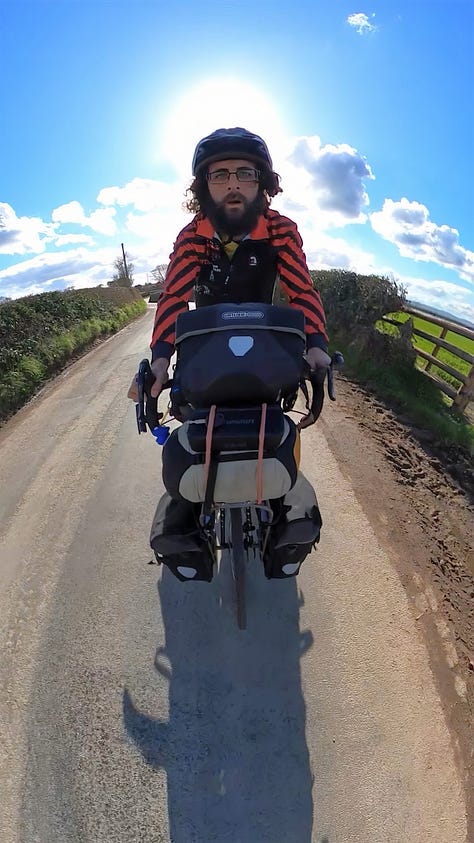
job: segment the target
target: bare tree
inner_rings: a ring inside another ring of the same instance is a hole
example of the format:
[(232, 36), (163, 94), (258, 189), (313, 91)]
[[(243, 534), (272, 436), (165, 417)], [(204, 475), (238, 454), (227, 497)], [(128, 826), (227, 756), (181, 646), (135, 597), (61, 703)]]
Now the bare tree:
[(158, 265), (152, 270), (150, 274), (155, 284), (159, 285), (160, 292), (163, 289), (165, 282), (167, 268), (168, 264), (161, 264), (163, 265)]
[(108, 286), (112, 286), (133, 287), (133, 279), (134, 267), (130, 260), (127, 253), (123, 251), (123, 256), (115, 259), (114, 264), (115, 272), (111, 281), (108, 282)]

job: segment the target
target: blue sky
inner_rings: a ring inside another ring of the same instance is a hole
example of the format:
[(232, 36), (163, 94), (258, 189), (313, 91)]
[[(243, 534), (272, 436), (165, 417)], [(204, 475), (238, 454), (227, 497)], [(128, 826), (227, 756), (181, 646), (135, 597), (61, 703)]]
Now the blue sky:
[(175, 4), (148, 0), (0, 0), (0, 51), (2, 69), (0, 155), (0, 296), (15, 297), (44, 290), (107, 284), (122, 242), (133, 259), (136, 281), (144, 281), (155, 266), (167, 262), (176, 234), (190, 219), (181, 207), (189, 181), (191, 156), (198, 139), (219, 126), (242, 125), (265, 136), (285, 192), (272, 205), (298, 222), (310, 268), (349, 268), (362, 273), (392, 274), (406, 286), (410, 298), (474, 321), (474, 92), (474, 3), (470, 0), (378, 0), (372, 3), (259, 0), (181, 0)]

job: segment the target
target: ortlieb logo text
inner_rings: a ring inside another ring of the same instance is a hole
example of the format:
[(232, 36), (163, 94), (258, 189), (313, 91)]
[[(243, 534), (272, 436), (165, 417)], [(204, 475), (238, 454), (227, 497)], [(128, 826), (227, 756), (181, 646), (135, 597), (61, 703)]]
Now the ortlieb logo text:
[(221, 317), (228, 320), (233, 319), (244, 318), (263, 319), (265, 314), (261, 311), (228, 311), (222, 313)]

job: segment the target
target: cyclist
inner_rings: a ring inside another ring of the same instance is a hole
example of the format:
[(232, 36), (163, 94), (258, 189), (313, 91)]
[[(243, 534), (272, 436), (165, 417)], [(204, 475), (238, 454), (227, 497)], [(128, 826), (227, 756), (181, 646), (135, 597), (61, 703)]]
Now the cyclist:
[[(190, 299), (194, 296), (197, 307), (224, 302), (242, 303), (252, 301), (271, 303), (277, 277), (290, 306), (300, 308), (305, 316), (307, 343), (307, 360), (312, 369), (329, 366), (324, 311), (320, 296), (311, 280), (302, 246), (302, 240), (295, 223), (270, 208), (271, 198), (281, 192), (279, 176), (275, 173), (268, 149), (262, 138), (242, 128), (217, 129), (197, 144), (192, 165), (193, 181), (189, 189), (191, 196), (187, 203), (188, 210), (195, 213), (193, 220), (178, 234), (167, 271), (164, 289), (157, 306), (151, 343), (152, 367), (156, 379), (151, 395), (158, 396), (166, 379), (170, 359), (174, 350), (175, 322), (178, 314), (186, 310)], [(135, 401), (138, 395), (134, 378), (128, 394)]]
[[(186, 207), (195, 217), (178, 235), (171, 254), (163, 292), (157, 306), (151, 342), (152, 360), (151, 368), (156, 379), (151, 391), (157, 397), (168, 377), (168, 370), (174, 347), (176, 317), (188, 308), (188, 303), (193, 297), (197, 307), (227, 302), (272, 302), (277, 279), (291, 306), (301, 309), (305, 315), (306, 357), (311, 369), (326, 368), (329, 364), (324, 311), (319, 292), (313, 287), (302, 246), (302, 239), (294, 222), (270, 208), (271, 198), (281, 192), (280, 178), (274, 169), (267, 145), (261, 137), (241, 127), (219, 129), (200, 140), (196, 147), (192, 164), (193, 178)], [(164, 496), (158, 507), (154, 524), (155, 533), (171, 535), (186, 520), (191, 532), (190, 507)], [(192, 578), (211, 579), (210, 570), (194, 572), (196, 566), (182, 558), (190, 556), (187, 552), (175, 555), (166, 553), (163, 559), (180, 579)], [(313, 490), (311, 491), (317, 512), (314, 517), (316, 542), (319, 538), (320, 516)], [(138, 401), (138, 388), (134, 377), (128, 392), (128, 398)], [(300, 562), (295, 562), (290, 573), (298, 573)]]

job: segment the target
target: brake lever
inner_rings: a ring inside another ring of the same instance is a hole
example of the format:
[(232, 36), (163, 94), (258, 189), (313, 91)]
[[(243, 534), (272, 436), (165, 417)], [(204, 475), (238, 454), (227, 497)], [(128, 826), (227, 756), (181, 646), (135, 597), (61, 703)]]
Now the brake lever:
[(335, 352), (332, 356), (328, 368), (321, 367), (316, 370), (311, 370), (306, 360), (304, 368), (305, 377), (309, 379), (313, 388), (313, 397), (312, 399), (311, 412), (297, 425), (300, 430), (310, 426), (316, 422), (321, 414), (323, 407), (325, 394), (324, 383), (327, 376), (327, 389), (330, 400), (335, 401), (336, 399), (333, 374), (335, 369), (343, 368), (344, 360), (343, 355), (339, 352)]
[(331, 362), (328, 368), (327, 373), (327, 389), (330, 400), (335, 401), (336, 399), (334, 384), (334, 370), (338, 370), (342, 368), (344, 364), (344, 359), (342, 353), (338, 351), (335, 351), (331, 358)]
[(335, 401), (336, 399), (335, 391), (334, 386), (333, 369), (332, 362), (327, 370), (327, 388), (328, 396), (331, 401)]

